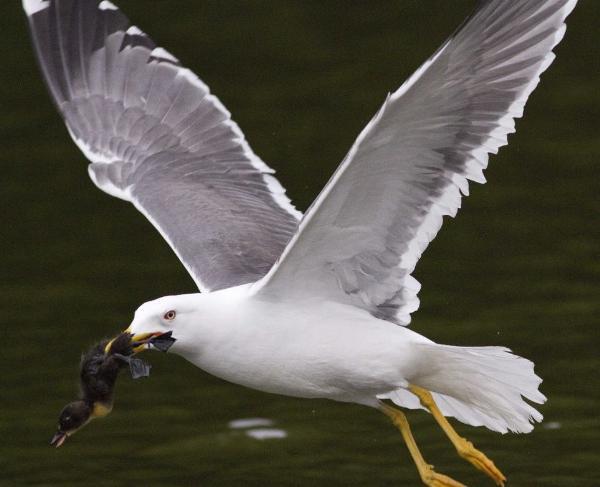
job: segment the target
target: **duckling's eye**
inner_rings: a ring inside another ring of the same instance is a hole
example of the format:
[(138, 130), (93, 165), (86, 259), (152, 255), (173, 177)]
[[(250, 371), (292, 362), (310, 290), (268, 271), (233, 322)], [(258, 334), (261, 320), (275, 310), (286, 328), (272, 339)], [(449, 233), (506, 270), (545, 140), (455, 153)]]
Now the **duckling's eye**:
[(164, 314), (164, 319), (168, 321), (172, 321), (176, 316), (176, 314), (175, 310), (171, 310)]

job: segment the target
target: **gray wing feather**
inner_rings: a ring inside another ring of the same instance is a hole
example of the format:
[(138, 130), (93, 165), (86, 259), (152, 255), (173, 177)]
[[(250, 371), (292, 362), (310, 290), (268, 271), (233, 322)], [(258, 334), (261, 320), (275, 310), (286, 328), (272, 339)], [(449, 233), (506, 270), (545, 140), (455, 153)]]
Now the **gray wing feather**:
[(36, 53), (48, 87), (73, 139), (90, 160), (89, 173), (95, 184), (107, 193), (131, 202), (153, 223), (173, 248), (201, 289), (212, 290), (255, 281), (264, 275), (279, 256), (295, 230), (300, 213), (293, 208), (271, 170), (252, 152), (238, 126), (231, 120), (229, 112), (197, 77), (128, 20), (112, 2), (95, 0), (22, 0), (28, 17)]
[(461, 194), (468, 195), (468, 180), (484, 183), (483, 170), (488, 164), (488, 155), (507, 143), (507, 134), (514, 132), (514, 118), (521, 117), (525, 102), (554, 57), (552, 50), (564, 34), (566, 17), (575, 6), (575, 0), (491, 0), (482, 2), (460, 29), (393, 94), (389, 96), (378, 113), (361, 133), (343, 162), (307, 213), (276, 266), (254, 288), (256, 293), (276, 293), (300, 296), (318, 293), (321, 297), (362, 307), (375, 316), (404, 325), (410, 323), (410, 313), (418, 308), (419, 284), (411, 275), (421, 254), (440, 229), (444, 215), (454, 216), (460, 206)]

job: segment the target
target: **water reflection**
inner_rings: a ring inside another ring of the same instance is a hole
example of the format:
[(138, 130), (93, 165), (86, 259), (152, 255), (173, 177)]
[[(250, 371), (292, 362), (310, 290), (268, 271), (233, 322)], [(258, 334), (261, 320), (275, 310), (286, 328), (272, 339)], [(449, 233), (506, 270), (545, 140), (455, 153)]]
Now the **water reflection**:
[(283, 430), (274, 428), (254, 428), (246, 431), (245, 434), (249, 437), (259, 440), (278, 439), (282, 439), (287, 437), (287, 432)]
[(240, 430), (244, 430), (245, 435), (251, 438), (258, 440), (281, 439), (285, 438), (289, 435), (285, 430), (272, 427), (275, 423), (273, 420), (265, 418), (243, 418), (241, 419), (233, 420), (228, 423), (229, 429)]
[(233, 420), (228, 423), (228, 427), (231, 429), (242, 429), (258, 427), (266, 427), (274, 425), (274, 421), (266, 418), (242, 418), (240, 419)]

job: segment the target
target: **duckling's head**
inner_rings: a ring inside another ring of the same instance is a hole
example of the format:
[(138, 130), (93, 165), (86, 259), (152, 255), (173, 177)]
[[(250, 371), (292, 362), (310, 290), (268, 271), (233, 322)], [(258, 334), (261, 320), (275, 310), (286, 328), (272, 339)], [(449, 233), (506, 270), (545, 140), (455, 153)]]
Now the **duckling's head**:
[(83, 400), (77, 400), (65, 406), (59, 416), (58, 429), (51, 441), (50, 444), (58, 448), (63, 444), (66, 439), (90, 421), (93, 411), (93, 405)]

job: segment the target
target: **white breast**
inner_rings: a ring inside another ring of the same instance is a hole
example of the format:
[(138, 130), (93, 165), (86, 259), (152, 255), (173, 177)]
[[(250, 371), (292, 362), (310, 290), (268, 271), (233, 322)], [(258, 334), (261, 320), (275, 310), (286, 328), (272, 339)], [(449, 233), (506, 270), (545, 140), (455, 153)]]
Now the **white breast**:
[(410, 351), (410, 343), (429, 341), (423, 337), (405, 328), (374, 318), (366, 312), (354, 307), (321, 301), (303, 302), (275, 302), (258, 300), (235, 288), (204, 296), (203, 316), (193, 332), (172, 349), (205, 371), (229, 381), (263, 391), (301, 397), (317, 397), (360, 402), (364, 396), (371, 401), (375, 394), (386, 392), (404, 384), (403, 371), (409, 371), (413, 358)]

